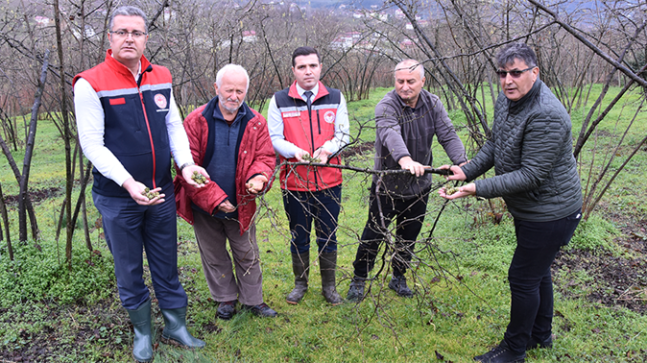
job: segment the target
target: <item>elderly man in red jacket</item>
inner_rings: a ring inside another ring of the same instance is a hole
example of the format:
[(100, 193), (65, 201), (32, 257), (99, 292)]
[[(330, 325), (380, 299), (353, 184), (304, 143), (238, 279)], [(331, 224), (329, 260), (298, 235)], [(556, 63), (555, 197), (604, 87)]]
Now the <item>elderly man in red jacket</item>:
[[(244, 68), (238, 65), (230, 64), (225, 66), (217, 73), (215, 85), (216, 97), (190, 114), (183, 123), (187, 133), (194, 162), (207, 170), (211, 178), (202, 189), (190, 188), (182, 175), (178, 174), (175, 179), (176, 199), (178, 214), (193, 225), (200, 251), (204, 273), (213, 299), (219, 302), (217, 317), (227, 320), (233, 316), (238, 300), (242, 304), (242, 308), (262, 317), (274, 317), (278, 314), (262, 301), (262, 275), (254, 221), (256, 209), (255, 197), (261, 192), (268, 190), (276, 161), (265, 118), (247, 105), (244, 101), (249, 85), (249, 77)], [(229, 254), (225, 248), (228, 239), (236, 271), (235, 277)]]

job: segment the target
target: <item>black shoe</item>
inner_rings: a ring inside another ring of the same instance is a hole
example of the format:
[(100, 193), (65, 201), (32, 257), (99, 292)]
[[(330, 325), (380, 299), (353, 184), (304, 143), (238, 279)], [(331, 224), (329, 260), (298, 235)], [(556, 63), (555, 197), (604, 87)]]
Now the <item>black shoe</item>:
[(365, 279), (360, 277), (354, 277), (351, 282), (348, 290), (346, 300), (353, 302), (358, 302), (362, 301), (364, 297), (365, 283)]
[(216, 316), (221, 319), (226, 320), (228, 320), (232, 318), (235, 313), (236, 312), (235, 307), (237, 301), (235, 300), (231, 301), (221, 302), (219, 305), (217, 309)]
[(512, 352), (505, 341), (501, 341), (499, 345), (488, 352), (482, 355), (474, 357), (474, 361), (485, 363), (521, 363), (525, 362), (525, 352), (521, 354), (516, 353)]
[(272, 309), (266, 304), (265, 303), (261, 303), (261, 304), (253, 306), (246, 305), (242, 305), (242, 309), (245, 310), (252, 312), (255, 315), (261, 317), (275, 317), (279, 314), (278, 313)]
[(538, 348), (542, 349), (549, 348), (547, 349), (552, 348), (553, 343), (553, 339), (551, 334), (546, 340), (541, 341), (535, 338), (536, 337), (531, 337), (527, 344), (526, 349), (527, 350), (535, 349)]
[(413, 296), (413, 292), (408, 287), (406, 282), (406, 278), (404, 275), (400, 276), (393, 275), (391, 280), (388, 285), (388, 287), (396, 292), (399, 296), (408, 298)]

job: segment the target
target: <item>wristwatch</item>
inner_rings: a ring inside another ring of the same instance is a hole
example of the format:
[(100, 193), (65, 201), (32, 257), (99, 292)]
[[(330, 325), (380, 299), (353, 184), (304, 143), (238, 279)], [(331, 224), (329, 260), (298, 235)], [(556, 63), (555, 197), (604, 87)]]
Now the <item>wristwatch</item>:
[(180, 171), (182, 171), (185, 167), (195, 165), (195, 164), (192, 160), (191, 162), (187, 162), (183, 164), (179, 167)]

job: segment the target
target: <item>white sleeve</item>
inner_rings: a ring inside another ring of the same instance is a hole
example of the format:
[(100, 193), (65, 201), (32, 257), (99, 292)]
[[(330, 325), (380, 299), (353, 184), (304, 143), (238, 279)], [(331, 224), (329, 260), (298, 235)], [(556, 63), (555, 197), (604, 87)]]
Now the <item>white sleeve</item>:
[(293, 158), (300, 149), (300, 148), (285, 139), (284, 134), (284, 126), (281, 114), (276, 104), (275, 97), (273, 96), (268, 107), (268, 118), (267, 116), (268, 129), (274, 149), (277, 152), (282, 156), (286, 158)]
[(112, 180), (120, 186), (132, 176), (126, 170), (121, 163), (109, 149), (105, 147), (104, 141), (105, 119), (105, 115), (98, 96), (90, 84), (85, 79), (81, 78), (75, 83), (74, 90), (74, 98), (75, 110), (78, 134), (80, 144), (85, 155), (102, 175)]
[(348, 144), (350, 135), (349, 132), (349, 120), (346, 101), (342, 92), (341, 94), (341, 99), (337, 110), (335, 122), (335, 133), (333, 139), (326, 141), (322, 146), (323, 149), (333, 154), (337, 153), (341, 148)]
[(188, 162), (192, 162), (193, 160), (190, 149), (189, 141), (182, 123), (182, 120), (174, 98), (172, 90), (171, 90), (169, 106), (169, 111), (166, 117), (166, 124), (168, 132), (171, 151), (178, 166), (181, 166)]

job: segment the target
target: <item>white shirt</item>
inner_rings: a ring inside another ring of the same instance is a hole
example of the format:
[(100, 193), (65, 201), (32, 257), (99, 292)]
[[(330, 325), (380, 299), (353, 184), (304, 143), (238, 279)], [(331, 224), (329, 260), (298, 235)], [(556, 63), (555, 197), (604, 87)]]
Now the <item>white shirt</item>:
[[(300, 149), (300, 148), (285, 139), (284, 134), (284, 126), (282, 117), (275, 100), (275, 96), (273, 96), (268, 107), (268, 115), (267, 119), (270, 136), (275, 151), (285, 158), (293, 158)], [(333, 155), (349, 142), (349, 122), (347, 106), (343, 93), (341, 93), (340, 103), (336, 112), (335, 129), (335, 133), (333, 138), (325, 142), (321, 147)], [(302, 88), (297, 83), (296, 86), (297, 91), (303, 100), (307, 102), (307, 97), (303, 94), (307, 91)], [(318, 82), (311, 91), (314, 95), (311, 97), (317, 96), (319, 86)]]
[[(79, 141), (85, 155), (93, 164), (102, 175), (112, 180), (120, 186), (128, 179), (132, 177), (112, 152), (104, 145), (105, 115), (99, 97), (87, 80), (80, 78), (76, 81), (74, 88), (74, 101)], [(175, 160), (178, 165), (193, 161), (189, 146), (189, 142), (185, 131), (183, 127), (181, 118), (171, 90), (169, 109), (166, 119), (166, 124), (168, 132), (171, 151)]]

